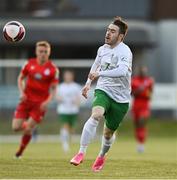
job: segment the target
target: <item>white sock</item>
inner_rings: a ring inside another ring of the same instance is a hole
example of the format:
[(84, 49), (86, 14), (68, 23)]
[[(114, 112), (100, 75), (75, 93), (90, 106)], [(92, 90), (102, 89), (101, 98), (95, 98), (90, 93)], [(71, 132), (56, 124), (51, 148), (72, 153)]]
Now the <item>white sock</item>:
[(69, 132), (64, 128), (63, 127), (60, 131), (60, 136), (63, 147), (64, 150), (67, 151), (69, 147)]
[(113, 134), (113, 135), (109, 140), (107, 139), (103, 136), (102, 138), (102, 142), (101, 149), (99, 155), (99, 156), (103, 156), (101, 157), (105, 156), (105, 155), (109, 150), (112, 144), (114, 143), (115, 139), (115, 134)]
[(143, 143), (141, 143), (137, 145), (137, 152), (142, 153), (144, 152), (145, 148)]
[(85, 124), (82, 132), (80, 143), (80, 148), (79, 153), (84, 153), (85, 155), (87, 147), (90, 142), (91, 139), (94, 138), (94, 137), (96, 133), (96, 129), (99, 123), (98, 121), (91, 117), (90, 117)]

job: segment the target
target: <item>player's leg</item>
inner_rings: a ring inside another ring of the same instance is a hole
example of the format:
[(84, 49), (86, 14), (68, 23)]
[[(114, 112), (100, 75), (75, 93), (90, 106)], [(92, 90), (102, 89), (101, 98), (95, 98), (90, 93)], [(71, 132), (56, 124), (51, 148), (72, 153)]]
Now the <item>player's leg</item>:
[(103, 107), (99, 106), (95, 106), (94, 108), (93, 106), (92, 113), (91, 117), (87, 120), (87, 121), (84, 126), (81, 137), (80, 144), (80, 148), (79, 152), (80, 152), (85, 154), (87, 149), (88, 144), (89, 144), (91, 139), (93, 139), (96, 133), (96, 129), (98, 125), (99, 121), (103, 119), (103, 117), (105, 110)]
[(20, 131), (26, 128), (26, 121), (28, 118), (28, 104), (24, 101), (22, 102), (21, 102), (18, 104), (14, 113), (14, 116), (12, 122), (12, 127), (13, 131), (18, 132), (16, 131)]
[(15, 117), (12, 121), (12, 127), (13, 131), (17, 132), (22, 130), (25, 129), (26, 125), (26, 119), (16, 118)]
[(97, 157), (95, 161), (92, 166), (92, 170), (95, 172), (96, 172), (100, 171), (103, 167), (105, 162), (105, 156), (114, 142), (115, 140), (115, 136), (114, 131), (106, 127), (105, 126), (104, 131), (102, 138), (102, 142), (101, 149), (98, 156)]
[(109, 150), (115, 139), (115, 136), (114, 131), (106, 127), (104, 127), (104, 132), (102, 138), (102, 142), (101, 149), (99, 155), (99, 157), (104, 157)]
[(91, 140), (92, 139), (93, 139), (96, 133), (96, 130), (100, 120), (102, 119), (105, 111), (103, 107), (99, 106), (96, 106), (92, 108), (92, 114), (88, 120), (86, 122), (83, 128), (80, 141), (80, 148), (78, 154), (71, 159), (70, 163), (74, 165), (79, 165), (83, 160), (84, 156), (86, 153), (87, 148)]
[(135, 118), (134, 120), (135, 132), (135, 136), (138, 143), (137, 147), (137, 151), (141, 153), (144, 152), (144, 145), (146, 138), (147, 134), (147, 130), (146, 126), (147, 118), (144, 116), (140, 114), (140, 115)]
[(68, 152), (69, 148), (69, 136), (71, 128), (69, 122), (69, 118), (71, 117), (67, 114), (60, 114), (59, 119), (62, 125), (60, 131), (60, 138), (64, 152)]
[(41, 111), (40, 107), (40, 103), (36, 103), (30, 102), (32, 103), (28, 103), (28, 105), (25, 105), (29, 107), (28, 110), (29, 117), (27, 121), (26, 122), (26, 126), (23, 131), (23, 134), (21, 140), (20, 146), (16, 154), (16, 158), (17, 157), (21, 156), (26, 147), (29, 143), (31, 139), (33, 129), (37, 126), (38, 122), (39, 124), (41, 120), (42, 120), (45, 113), (44, 111)]
[(78, 154), (77, 154), (71, 159), (70, 163), (74, 165), (78, 165), (83, 161), (88, 145), (93, 137), (95, 136), (97, 127), (99, 122), (99, 121), (103, 119), (104, 114), (109, 107), (109, 98), (106, 93), (100, 90), (96, 90), (95, 93), (95, 97), (93, 103), (92, 113), (90, 117), (86, 122), (83, 128), (80, 143), (80, 148)]
[(91, 117), (88, 119), (84, 126), (81, 137), (80, 144), (80, 148), (79, 152), (80, 152), (85, 154), (86, 152), (87, 147), (91, 139), (95, 136), (96, 132), (96, 129), (100, 120), (102, 120), (106, 111), (108, 110), (110, 105), (109, 98), (106, 93), (100, 90), (96, 90), (95, 93), (95, 97), (93, 101), (93, 105)]
[(96, 90), (95, 93), (95, 97), (93, 103), (92, 113), (90, 117), (85, 124), (83, 128), (80, 142), (80, 146), (79, 153), (74, 156), (71, 160), (70, 163), (75, 165), (79, 165), (82, 162), (87, 149), (88, 145), (93, 137), (95, 136), (97, 127), (100, 120), (102, 120), (105, 113), (106, 113), (110, 106), (109, 96), (104, 92), (100, 90)]
[(71, 127), (69, 123), (64, 123), (62, 126), (61, 130), (60, 131), (60, 137), (62, 145), (64, 152), (68, 152), (69, 150), (69, 143), (70, 135)]
[(60, 138), (64, 152), (68, 152), (69, 150), (69, 144), (72, 132), (73, 132), (73, 128), (76, 122), (77, 118), (77, 114), (61, 114), (59, 120), (61, 121), (62, 125), (62, 126), (60, 130)]
[(128, 103), (116, 103), (115, 101), (111, 100), (111, 106), (109, 110), (105, 116), (106, 119), (104, 131), (102, 139), (102, 143), (100, 152), (93, 165), (92, 166), (92, 170), (96, 172), (100, 171), (103, 167), (105, 162), (105, 156), (114, 142), (115, 140), (115, 135), (114, 133), (119, 126), (128, 110)]
[(146, 140), (147, 136), (147, 125), (146, 127), (148, 116), (149, 118), (150, 114), (149, 104), (142, 104), (141, 102), (140, 106), (138, 103), (134, 108), (133, 113), (134, 126), (135, 132), (135, 137), (137, 141), (138, 145), (137, 143), (137, 152), (141, 152), (140, 153), (144, 152), (144, 144)]
[(37, 123), (36, 121), (35, 121), (31, 118), (30, 117), (26, 123), (26, 126), (23, 132), (23, 134), (21, 140), (20, 146), (18, 150), (15, 155), (17, 158), (21, 156), (26, 147), (29, 143), (31, 139), (32, 134), (32, 130), (36, 127)]
[(79, 165), (82, 162), (87, 149), (88, 145), (93, 137), (95, 136), (97, 127), (100, 120), (102, 120), (105, 112), (109, 107), (109, 102), (108, 97), (104, 92), (100, 90), (96, 90), (95, 93), (95, 98), (93, 104), (92, 113), (90, 117), (86, 122), (83, 128), (83, 129), (80, 142), (80, 148), (78, 154), (77, 154), (71, 159), (70, 163), (75, 165)]

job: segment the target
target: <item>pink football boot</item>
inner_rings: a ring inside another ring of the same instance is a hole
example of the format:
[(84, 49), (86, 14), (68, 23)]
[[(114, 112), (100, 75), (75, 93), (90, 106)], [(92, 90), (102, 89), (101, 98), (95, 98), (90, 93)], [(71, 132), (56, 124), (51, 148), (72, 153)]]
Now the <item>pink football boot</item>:
[(98, 156), (92, 166), (92, 170), (95, 172), (99, 172), (103, 167), (105, 162), (105, 157)]
[(76, 166), (83, 162), (84, 156), (84, 154), (83, 153), (79, 153), (75, 155), (70, 161), (70, 163)]

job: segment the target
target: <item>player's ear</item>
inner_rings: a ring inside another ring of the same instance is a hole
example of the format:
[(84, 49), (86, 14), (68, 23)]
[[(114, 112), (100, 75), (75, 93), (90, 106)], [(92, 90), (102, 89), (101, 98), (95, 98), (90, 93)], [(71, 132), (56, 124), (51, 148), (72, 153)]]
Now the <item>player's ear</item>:
[(37, 46), (35, 49), (35, 55), (37, 55)]
[(123, 40), (125, 35), (123, 34), (119, 34), (119, 38), (120, 38), (122, 42)]
[(48, 48), (48, 54), (50, 57), (51, 53), (51, 48)]

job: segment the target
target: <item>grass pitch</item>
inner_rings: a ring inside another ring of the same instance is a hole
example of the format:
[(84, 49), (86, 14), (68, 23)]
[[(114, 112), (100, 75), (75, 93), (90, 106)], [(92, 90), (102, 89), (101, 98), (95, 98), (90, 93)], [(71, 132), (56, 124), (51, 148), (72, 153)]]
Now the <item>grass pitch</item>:
[(59, 143), (31, 143), (26, 150), (22, 159), (17, 160), (13, 159), (14, 153), (18, 146), (19, 145), (15, 143), (9, 144), (1, 144), (0, 155), (0, 178), (16, 178), (21, 179), (28, 178), (26, 179), (35, 178), (46, 178), (50, 179), (54, 178), (59, 179), (119, 179), (127, 179), (131, 178), (142, 179), (149, 179), (153, 178), (162, 179), (173, 179), (177, 178), (177, 144), (175, 137), (168, 137), (164, 138), (160, 137), (150, 137), (146, 145), (146, 150), (144, 154), (138, 154), (136, 151), (136, 145), (133, 137), (127, 138), (120, 136), (117, 140), (108, 154), (106, 163), (102, 171), (98, 173), (91, 172), (91, 166), (95, 159), (100, 148), (100, 144), (95, 142), (89, 146), (85, 160), (81, 165), (76, 167), (69, 164), (69, 161), (79, 148), (79, 144), (72, 144), (71, 150), (68, 154), (64, 154)]

